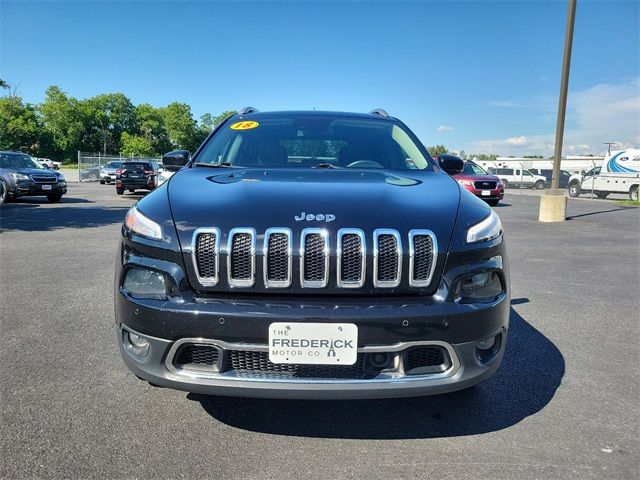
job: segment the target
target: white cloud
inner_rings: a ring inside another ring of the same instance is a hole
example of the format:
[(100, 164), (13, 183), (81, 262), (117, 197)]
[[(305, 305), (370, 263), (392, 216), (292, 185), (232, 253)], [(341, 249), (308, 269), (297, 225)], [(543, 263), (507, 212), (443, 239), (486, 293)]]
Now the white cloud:
[(507, 145), (522, 146), (528, 145), (529, 143), (526, 136), (519, 136), (517, 137), (511, 137), (506, 139), (504, 143)]
[[(607, 150), (603, 142), (616, 142), (615, 148), (640, 147), (640, 77), (619, 83), (600, 84), (585, 90), (569, 93), (567, 109), (567, 125), (564, 136), (563, 154), (602, 154)], [(547, 133), (535, 134), (528, 132), (516, 132), (507, 138), (487, 139), (472, 142), (466, 147), (467, 151), (494, 153), (502, 155), (517, 155), (537, 154), (548, 156), (553, 154), (555, 141), (555, 130)], [(552, 124), (555, 127), (555, 120)]]
[(441, 133), (454, 130), (454, 128), (450, 126), (446, 125), (441, 125), (437, 128), (437, 132)]

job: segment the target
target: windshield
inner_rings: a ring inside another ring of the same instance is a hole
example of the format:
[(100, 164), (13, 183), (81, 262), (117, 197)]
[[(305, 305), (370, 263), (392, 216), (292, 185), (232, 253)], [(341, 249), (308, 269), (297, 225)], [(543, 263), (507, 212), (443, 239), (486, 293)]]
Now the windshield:
[(42, 165), (34, 160), (30, 156), (23, 154), (0, 153), (0, 168), (15, 169), (46, 169)]
[(430, 159), (424, 155), (411, 134), (395, 121), (324, 115), (283, 115), (274, 116), (254, 116), (251, 121), (228, 121), (203, 148), (195, 160), (196, 164), (265, 168), (295, 167), (300, 168), (377, 168), (405, 170), (410, 169), (432, 169)]
[(112, 168), (116, 169), (121, 167), (122, 166), (122, 162), (118, 162), (112, 161), (113, 162), (109, 162), (106, 166), (106, 168)]
[(476, 175), (485, 175), (486, 173), (480, 166), (470, 163), (465, 163), (463, 170), (464, 175), (465, 174)]

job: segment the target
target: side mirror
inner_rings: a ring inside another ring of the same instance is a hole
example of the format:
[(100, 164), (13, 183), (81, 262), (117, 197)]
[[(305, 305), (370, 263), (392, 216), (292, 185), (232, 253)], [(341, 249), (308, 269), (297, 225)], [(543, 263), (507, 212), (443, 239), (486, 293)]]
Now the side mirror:
[(185, 166), (189, 162), (190, 158), (190, 152), (186, 150), (176, 150), (166, 153), (162, 158), (162, 163), (165, 169), (171, 171), (176, 171)]
[(462, 172), (464, 168), (464, 161), (460, 158), (453, 155), (439, 155), (438, 160), (439, 166), (447, 173), (450, 175), (454, 175), (458, 174)]

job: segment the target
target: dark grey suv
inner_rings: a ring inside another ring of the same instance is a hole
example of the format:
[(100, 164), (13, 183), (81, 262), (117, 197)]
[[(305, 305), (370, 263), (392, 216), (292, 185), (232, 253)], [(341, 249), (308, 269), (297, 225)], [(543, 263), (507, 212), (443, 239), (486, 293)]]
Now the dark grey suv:
[(46, 168), (25, 153), (14, 151), (0, 151), (0, 182), (3, 186), (0, 190), (0, 204), (22, 196), (46, 196), (50, 202), (55, 203), (60, 201), (63, 195), (67, 193), (67, 185), (62, 173)]

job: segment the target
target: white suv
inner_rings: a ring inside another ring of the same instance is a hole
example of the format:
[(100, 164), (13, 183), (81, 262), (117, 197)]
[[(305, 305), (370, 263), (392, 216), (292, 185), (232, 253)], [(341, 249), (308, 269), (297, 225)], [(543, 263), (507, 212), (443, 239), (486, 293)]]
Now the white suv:
[(546, 178), (540, 175), (536, 175), (525, 169), (517, 168), (496, 168), (493, 173), (500, 178), (505, 188), (512, 187), (521, 187), (540, 189), (545, 188), (546, 182)]

